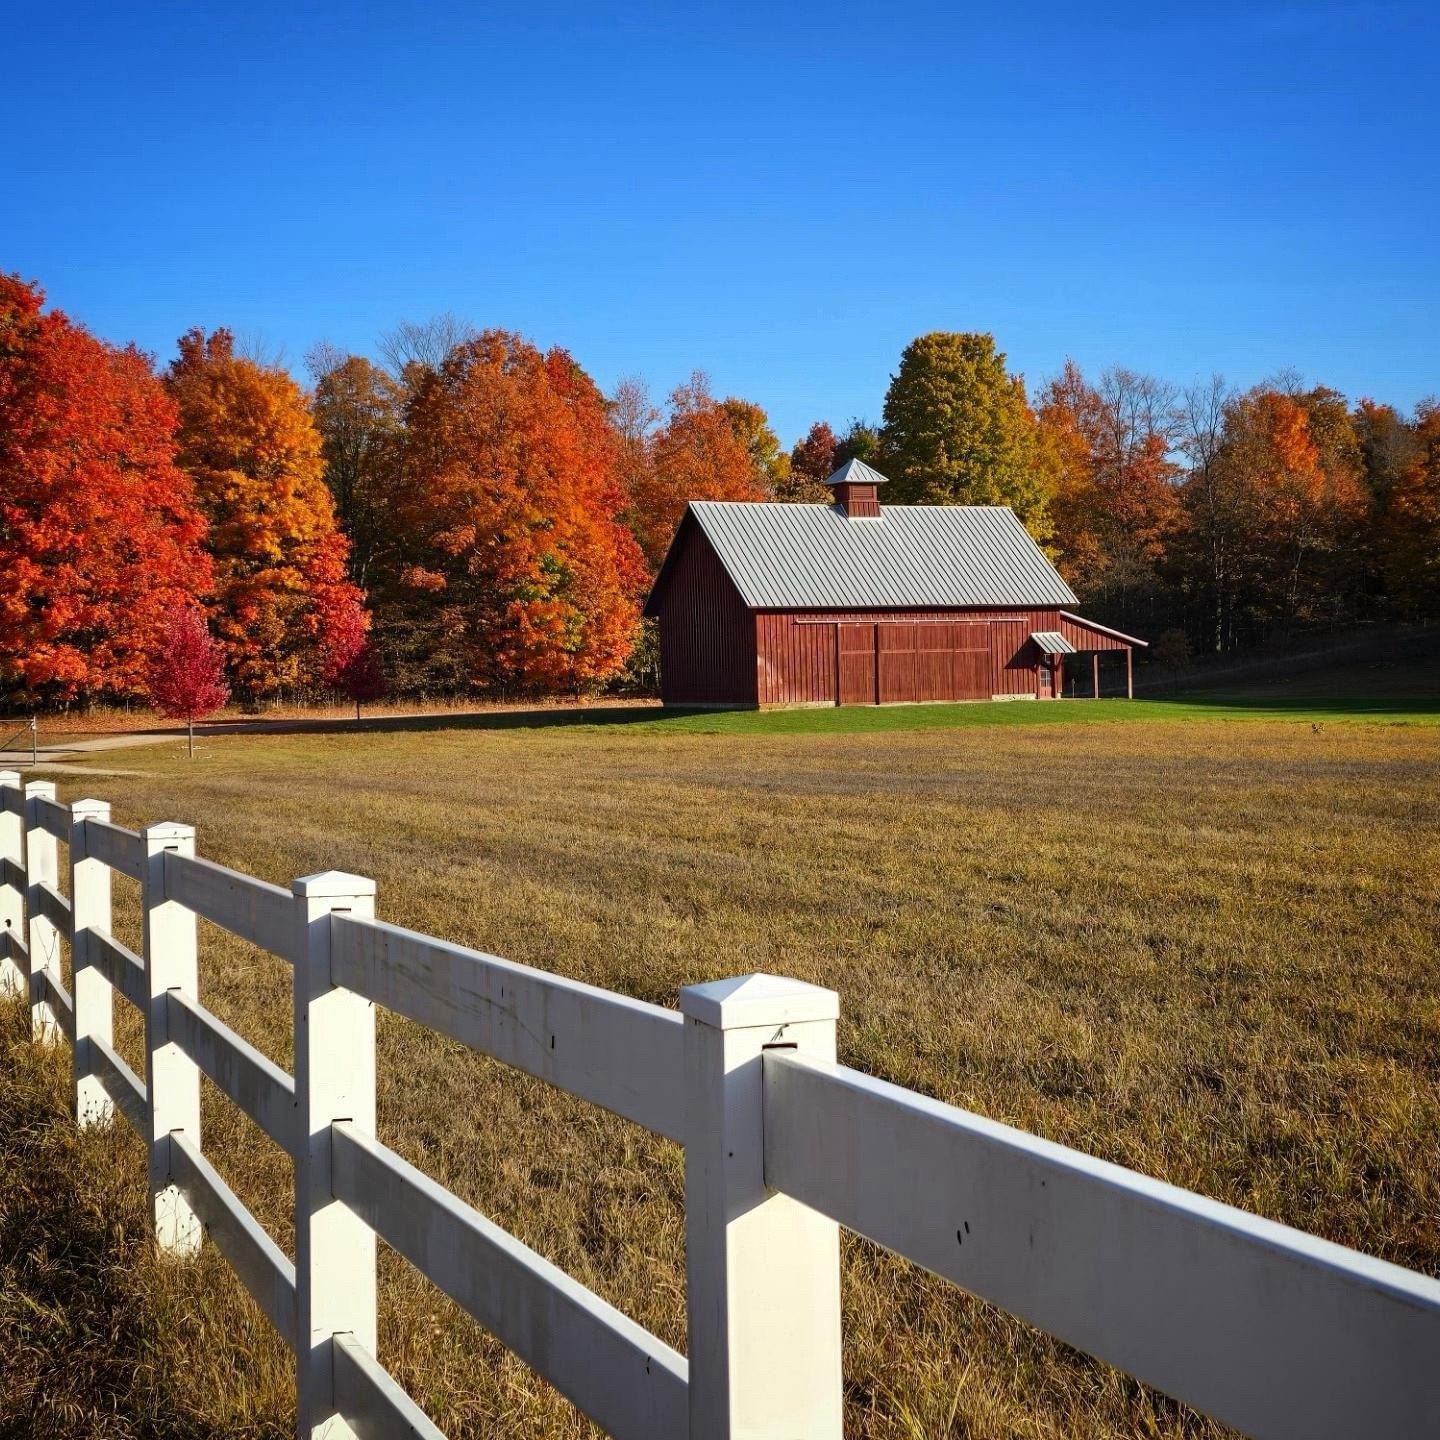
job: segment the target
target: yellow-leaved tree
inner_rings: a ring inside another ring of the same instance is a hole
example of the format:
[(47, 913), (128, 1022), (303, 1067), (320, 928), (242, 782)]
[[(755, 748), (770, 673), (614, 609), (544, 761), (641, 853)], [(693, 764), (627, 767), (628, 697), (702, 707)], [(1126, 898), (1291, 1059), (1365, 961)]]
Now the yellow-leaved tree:
[(346, 576), (347, 542), (337, 527), (331, 496), (325, 484), (321, 441), (301, 388), (283, 368), (238, 356), (229, 330), (192, 330), (182, 337), (165, 381), (179, 408), (178, 460), (194, 481), (196, 496), (210, 521), (209, 544), (214, 560), (214, 623), (236, 691), (252, 702), (287, 689), (319, 684), (348, 657), (340, 653), (365, 626), (361, 594)]

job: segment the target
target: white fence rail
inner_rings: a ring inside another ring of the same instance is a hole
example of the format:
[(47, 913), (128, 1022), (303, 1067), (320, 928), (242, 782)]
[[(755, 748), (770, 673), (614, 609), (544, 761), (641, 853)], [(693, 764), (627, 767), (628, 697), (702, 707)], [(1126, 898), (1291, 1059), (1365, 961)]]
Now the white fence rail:
[[(297, 1358), (300, 1436), (443, 1436), (376, 1360), (375, 1240), (379, 1235), (611, 1435), (639, 1440), (838, 1440), (841, 1430), (839, 1225), (846, 1226), (1224, 1422), (1260, 1437), (1414, 1436), (1440, 1430), (1440, 1283), (875, 1080), (835, 1064), (835, 994), (760, 975), (683, 990), (679, 1014), (373, 920), (373, 884), (337, 873), (304, 878), (287, 891), (195, 857), (193, 830), (170, 824), (122, 830), (99, 801), (59, 805), (52, 786), (0, 770), (0, 987), (29, 994), (36, 1039), (72, 1042), (76, 1119), (101, 1124), (118, 1110), (148, 1144), (157, 1244), (183, 1255), (208, 1233)], [(393, 1153), (374, 1136), (374, 1004), (382, 1005), (685, 1145), (688, 1360)], [(287, 1075), (201, 1005), (196, 984), (197, 915), (281, 956), (295, 966), (296, 1078)], [(297, 1260), (287, 1258), (202, 1154), (197, 1090), (202, 1072), (295, 1159)], [(145, 942), (138, 956), (110, 935), (111, 871), (141, 882)], [(111, 1010), (116, 993), (145, 1015), (146, 1077), (143, 1082), (113, 1049)], [(73, 995), (61, 984), (60, 941), (71, 944)], [(68, 846), (69, 898), (62, 892), (57, 841)]]

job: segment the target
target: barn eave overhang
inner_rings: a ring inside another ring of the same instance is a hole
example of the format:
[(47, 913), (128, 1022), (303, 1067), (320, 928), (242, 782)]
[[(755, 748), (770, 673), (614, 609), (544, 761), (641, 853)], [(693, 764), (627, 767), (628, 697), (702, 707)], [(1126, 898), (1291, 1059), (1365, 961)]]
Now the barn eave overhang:
[(1148, 648), (1148, 642), (1138, 638), (1065, 610), (1059, 610), (1060, 618), (1084, 630), (1122, 642), (1126, 645)]

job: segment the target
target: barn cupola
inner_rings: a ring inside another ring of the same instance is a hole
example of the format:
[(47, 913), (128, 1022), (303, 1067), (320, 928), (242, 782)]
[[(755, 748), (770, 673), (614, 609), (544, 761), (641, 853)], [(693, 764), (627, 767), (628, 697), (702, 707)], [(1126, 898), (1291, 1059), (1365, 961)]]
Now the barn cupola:
[(824, 482), (833, 490), (835, 507), (849, 519), (866, 518), (880, 518), (881, 513), (877, 492), (878, 485), (886, 483), (888, 479), (858, 459), (850, 459)]

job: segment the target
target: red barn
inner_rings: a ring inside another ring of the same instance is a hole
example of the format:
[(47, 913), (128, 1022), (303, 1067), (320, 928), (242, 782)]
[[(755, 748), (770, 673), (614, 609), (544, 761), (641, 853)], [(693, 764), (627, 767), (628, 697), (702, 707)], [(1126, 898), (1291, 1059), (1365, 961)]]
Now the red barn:
[(855, 459), (831, 476), (833, 505), (696, 501), (688, 505), (644, 610), (659, 621), (662, 695), (666, 705), (723, 707), (858, 704), (1060, 697), (1067, 657), (1090, 651), (1097, 696), (1100, 651), (1124, 651), (1130, 686), (1132, 647), (1146, 643), (1082, 618), (1072, 611), (1077, 599), (1009, 508), (1000, 507), (880, 506), (877, 488), (886, 478)]

